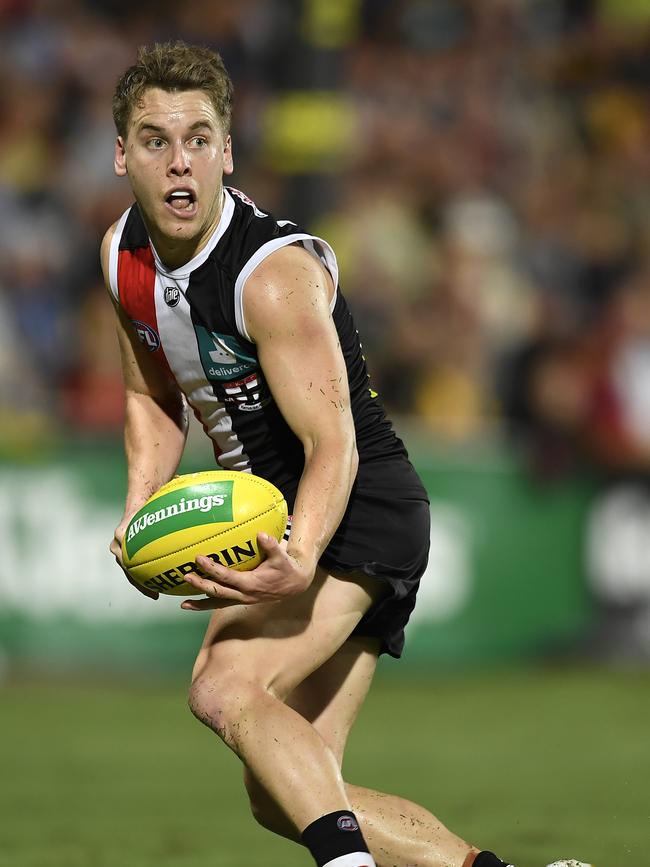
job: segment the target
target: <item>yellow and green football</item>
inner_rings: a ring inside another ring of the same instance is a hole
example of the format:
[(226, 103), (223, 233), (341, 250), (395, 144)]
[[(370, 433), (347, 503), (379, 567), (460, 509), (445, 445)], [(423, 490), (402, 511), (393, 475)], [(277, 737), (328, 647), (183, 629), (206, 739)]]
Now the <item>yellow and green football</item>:
[(247, 571), (258, 566), (263, 557), (259, 550), (257, 534), (263, 532), (280, 540), (285, 532), (287, 520), (287, 505), (281, 492), (270, 482), (247, 472), (216, 470), (181, 475), (161, 487), (132, 518), (126, 529), (122, 543), (123, 565), (135, 583), (157, 592), (172, 595), (200, 595), (199, 591), (187, 583), (183, 576), (191, 571), (202, 573), (194, 561), (197, 554), (205, 555), (215, 562), (240, 571)]

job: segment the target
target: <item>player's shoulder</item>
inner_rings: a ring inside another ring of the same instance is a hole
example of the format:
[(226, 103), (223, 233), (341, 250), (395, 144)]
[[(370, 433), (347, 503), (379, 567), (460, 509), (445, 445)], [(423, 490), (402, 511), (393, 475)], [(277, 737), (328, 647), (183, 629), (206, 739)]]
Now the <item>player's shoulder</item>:
[(100, 258), (102, 271), (106, 279), (108, 276), (111, 244), (117, 228), (119, 221), (115, 221), (106, 231), (103, 237), (100, 247)]
[[(291, 236), (306, 237), (304, 233), (294, 221), (286, 219), (276, 219), (272, 212), (263, 209), (245, 193), (231, 186), (226, 186), (225, 190), (232, 201), (233, 212), (230, 219), (232, 235), (224, 239), (226, 248), (232, 246), (233, 236), (238, 238), (237, 252), (244, 258), (254, 255), (261, 246), (265, 249), (263, 265), (267, 267), (269, 262), (280, 267), (284, 265), (307, 265), (312, 257), (304, 248), (291, 240)], [(275, 248), (269, 254), (267, 244), (272, 244)]]
[(133, 203), (124, 212), (117, 221), (110, 226), (104, 236), (101, 244), (100, 255), (105, 275), (110, 260), (111, 252), (117, 243), (120, 252), (124, 251), (133, 252), (150, 245), (150, 240), (145, 223), (137, 203)]
[(254, 278), (259, 282), (269, 281), (273, 283), (279, 282), (284, 286), (290, 286), (292, 281), (309, 281), (326, 273), (321, 262), (317, 259), (298, 242), (292, 242), (283, 245), (274, 250), (259, 263), (252, 273), (249, 282)]
[(332, 279), (322, 264), (303, 248), (294, 244), (289, 244), (274, 251), (259, 264), (248, 277), (243, 301), (245, 318), (249, 333), (256, 343), (260, 335), (270, 333), (273, 325), (281, 323), (285, 326), (312, 329), (315, 323), (329, 317), (330, 303), (334, 290)]
[(250, 255), (259, 247), (278, 238), (298, 231), (297, 224), (289, 220), (278, 220), (272, 212), (261, 207), (256, 202), (243, 192), (233, 187), (224, 187), (230, 201), (231, 215), (229, 219), (229, 231), (225, 234), (229, 245), (235, 240), (237, 249), (243, 256)]
[(119, 244), (120, 249), (124, 246), (129, 248), (146, 245), (149, 237), (144, 234), (144, 225), (138, 209), (135, 205), (131, 205), (119, 218), (108, 227), (102, 239), (100, 246), (100, 262), (106, 284), (109, 285), (109, 275), (111, 260), (116, 242)]
[(117, 229), (120, 220), (117, 220), (109, 226), (104, 235), (101, 244), (101, 250), (110, 249), (110, 245)]

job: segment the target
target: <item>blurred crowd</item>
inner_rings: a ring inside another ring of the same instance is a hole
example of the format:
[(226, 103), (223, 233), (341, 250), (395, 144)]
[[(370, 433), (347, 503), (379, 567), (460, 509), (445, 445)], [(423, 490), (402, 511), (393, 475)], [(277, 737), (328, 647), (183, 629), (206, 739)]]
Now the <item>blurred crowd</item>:
[(228, 180), (277, 216), (298, 219), (333, 244), (339, 258), (342, 287), (358, 319), (374, 385), (391, 411), (420, 417), (432, 437), (465, 443), (502, 429), (523, 445), (540, 474), (561, 474), (585, 461), (614, 472), (650, 468), (650, 4), (647, 0), (198, 0), (129, 3), (123, 0), (0, 0), (0, 295), (0, 442), (49, 439), (56, 431), (116, 435), (122, 424), (122, 396), (111, 309), (99, 274), (98, 245), (105, 230), (131, 202), (127, 181), (114, 178), (111, 97), (117, 76), (134, 60), (137, 45), (182, 37), (220, 50), (237, 88), (233, 130), (236, 175)]

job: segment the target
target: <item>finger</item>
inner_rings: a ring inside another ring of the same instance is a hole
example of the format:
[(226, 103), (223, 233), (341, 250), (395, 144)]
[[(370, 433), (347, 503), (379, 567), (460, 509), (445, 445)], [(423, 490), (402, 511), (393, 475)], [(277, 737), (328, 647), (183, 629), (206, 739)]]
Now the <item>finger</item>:
[[(246, 585), (241, 573), (220, 564), (216, 564), (210, 558), (200, 555), (196, 557), (196, 564), (207, 574), (208, 578), (220, 584), (237, 589), (243, 589)], [(188, 573), (192, 575), (197, 573)]]
[(198, 600), (184, 600), (180, 606), (183, 610), (194, 611), (200, 611), (222, 609), (243, 603), (234, 600), (224, 599), (207, 598)]
[(266, 554), (268, 556), (273, 552), (279, 548), (278, 540), (273, 536), (263, 532), (258, 532), (258, 543), (260, 547)]
[(185, 581), (193, 587), (206, 594), (206, 596), (216, 599), (232, 600), (236, 605), (244, 601), (244, 594), (238, 589), (227, 585), (219, 581), (209, 578), (202, 577), (195, 573), (191, 572), (183, 576)]

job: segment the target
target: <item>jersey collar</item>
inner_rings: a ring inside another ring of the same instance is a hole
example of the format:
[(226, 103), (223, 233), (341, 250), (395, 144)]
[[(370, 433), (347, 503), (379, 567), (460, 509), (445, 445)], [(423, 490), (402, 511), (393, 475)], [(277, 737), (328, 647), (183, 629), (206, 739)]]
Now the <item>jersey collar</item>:
[(150, 245), (154, 258), (157, 271), (171, 278), (187, 278), (194, 270), (205, 262), (224, 234), (230, 224), (234, 211), (234, 201), (225, 187), (223, 193), (223, 207), (219, 222), (206, 244), (197, 255), (186, 263), (173, 270), (168, 269), (161, 260), (151, 240)]

